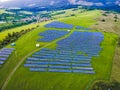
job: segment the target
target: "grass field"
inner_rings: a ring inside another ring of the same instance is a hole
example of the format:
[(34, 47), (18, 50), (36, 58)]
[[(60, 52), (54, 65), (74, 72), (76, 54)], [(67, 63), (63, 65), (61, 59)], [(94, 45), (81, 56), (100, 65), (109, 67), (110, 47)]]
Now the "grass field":
[[(54, 16), (52, 17), (55, 18), (61, 18), (71, 16), (71, 14), (72, 14), (76, 15), (81, 13), (83, 10), (84, 9), (79, 9), (75, 11), (72, 10), (74, 9), (68, 9), (66, 10), (56, 11), (52, 13)], [(66, 13), (62, 14), (55, 15), (54, 14), (61, 12), (61, 11)]]
[(29, 28), (36, 27), (38, 25), (36, 24), (30, 24), (28, 25), (23, 26), (15, 28), (14, 28), (7, 30), (3, 31), (5, 32), (0, 32), (0, 40), (2, 40), (9, 34), (7, 33), (20, 32), (22, 30), (28, 29)]
[(0, 14), (6, 13), (10, 14), (14, 14), (14, 13), (6, 11), (5, 9), (0, 9)]
[(24, 11), (20, 11), (19, 13), (31, 15), (34, 14), (32, 12)]
[[(0, 70), (0, 87), (2, 87), (5, 81), (10, 74), (19, 63), (20, 62), (21, 62), (20, 67), (16, 68), (15, 73), (11, 76), (6, 85), (5, 90), (85, 90), (89, 88), (88, 86), (90, 85), (92, 81), (101, 79), (104, 80), (108, 80), (110, 79), (112, 64), (113, 59), (114, 55), (115, 47), (116, 47), (117, 35), (110, 33), (104, 33), (103, 31), (104, 36), (104, 40), (101, 45), (102, 48), (103, 46), (103, 50), (101, 52), (99, 57), (93, 57), (92, 62), (92, 64), (96, 73), (97, 74), (91, 75), (75, 73), (55, 73), (43, 72), (45, 73), (39, 72), (29, 72), (28, 68), (25, 68), (23, 65), (25, 61), (26, 56), (32, 53), (36, 50), (35, 44), (38, 43), (35, 41), (39, 38), (38, 33), (43, 32), (43, 31), (48, 29), (44, 28), (44, 25), (49, 22), (42, 22), (44, 23), (40, 23), (40, 27), (24, 35), (16, 41), (15, 51), (11, 56), (9, 59)], [(100, 17), (100, 11), (89, 11), (78, 15), (66, 18), (58, 19), (60, 21), (72, 24), (76, 26), (78, 25), (86, 27), (90, 27), (91, 25), (96, 24), (96, 22), (93, 18)], [(41, 47), (39, 48), (45, 47), (43, 46), (48, 45), (49, 48), (54, 48), (52, 47), (56, 45), (56, 43), (59, 39), (58, 40), (48, 43), (40, 42)], [(72, 33), (75, 29), (74, 29), (70, 32)], [(0, 34), (4, 36), (1, 37), (4, 37), (5, 36), (2, 34)], [(12, 32), (10, 29), (9, 32)], [(4, 31), (3, 33), (6, 32), (8, 31)], [(22, 63), (21, 60), (24, 60)], [(14, 28), (13, 32), (15, 30)]]
[(0, 9), (0, 14), (2, 14), (6, 12), (5, 10)]

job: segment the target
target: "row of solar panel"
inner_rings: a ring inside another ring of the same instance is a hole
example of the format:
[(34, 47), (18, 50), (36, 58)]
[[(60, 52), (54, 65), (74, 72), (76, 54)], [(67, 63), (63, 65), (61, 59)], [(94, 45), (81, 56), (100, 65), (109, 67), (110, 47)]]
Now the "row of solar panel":
[(65, 35), (69, 33), (68, 32), (63, 30), (64, 31), (56, 30), (48, 30), (44, 32), (39, 34), (41, 36), (42, 36), (44, 37), (37, 40), (39, 43), (40, 41), (45, 42), (50, 42)]
[(86, 67), (91, 67), (91, 64), (89, 63), (74, 63), (60, 62), (29, 62), (23, 65), (26, 65), (24, 66), (31, 65), (65, 65), (73, 67), (73, 66)]
[(0, 65), (4, 64), (5, 62), (9, 57), (13, 51), (15, 49), (11, 48), (4, 48), (0, 50)]
[(85, 70), (81, 70), (75, 69), (71, 70), (59, 69), (48, 69), (48, 70), (44, 68), (30, 68), (30, 71), (45, 72), (48, 72), (46, 71), (51, 72), (69, 72), (80, 73), (91, 74), (95, 74), (95, 72), (93, 71)]
[[(47, 28), (59, 28), (72, 29), (73, 27), (73, 25), (72, 24), (68, 24), (61, 22), (55, 21), (50, 23), (49, 23), (44, 26)], [(76, 26), (76, 29), (88, 30), (92, 30), (90, 28), (86, 28), (82, 26)]]
[(47, 28), (61, 28), (72, 29), (73, 27), (74, 26), (70, 24), (66, 24), (62, 22), (55, 21), (50, 23), (49, 23), (44, 26)]
[[(50, 55), (52, 56), (48, 55), (50, 56), (46, 55), (42, 55), (44, 56), (38, 55), (32, 55), (32, 57), (34, 57), (44, 59), (49, 59), (47, 58), (52, 59), (69, 59), (76, 60), (74, 59), (84, 60), (88, 60), (92, 58), (90, 56), (86, 57), (88, 56), (81, 56), (75, 55), (77, 56), (72, 56), (66, 55), (68, 56), (64, 55)], [(94, 53), (94, 55), (96, 54), (98, 53)], [(91, 55), (93, 55), (92, 53)]]
[[(58, 61), (59, 62), (72, 63), (90, 63), (92, 61), (87, 61), (83, 60), (79, 61), (81, 60), (54, 60), (56, 63)], [(27, 60), (26, 63), (30, 62), (28, 63), (35, 62), (45, 62), (45, 61), (49, 62), (54, 61), (49, 59), (45, 59), (43, 60)]]

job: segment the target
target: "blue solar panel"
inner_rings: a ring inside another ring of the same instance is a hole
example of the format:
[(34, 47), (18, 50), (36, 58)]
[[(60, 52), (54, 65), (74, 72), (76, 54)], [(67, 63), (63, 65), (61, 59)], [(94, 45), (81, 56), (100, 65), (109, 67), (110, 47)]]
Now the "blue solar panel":
[(4, 48), (0, 50), (0, 65), (4, 64), (5, 62), (9, 57), (13, 51), (15, 49), (11, 48)]
[(40, 60), (40, 59), (35, 57), (32, 57), (28, 58), (28, 60)]
[(24, 64), (25, 67), (35, 67), (44, 68), (48, 68), (48, 65), (44, 65), (32, 64)]
[(62, 22), (55, 21), (50, 23), (49, 23), (45, 25), (45, 27), (50, 28), (61, 28), (72, 29), (73, 27), (74, 26), (70, 24), (66, 24)]
[(31, 62), (27, 61), (27, 63), (32, 64), (36, 64), (40, 65), (44, 64), (42, 65), (49, 64), (49, 62), (42, 62), (38, 61), (40, 62), (29, 61)]
[(90, 28), (86, 28), (81, 26), (76, 26), (76, 29), (87, 30), (92, 30)]
[(89, 64), (85, 63), (87, 64), (81, 63), (83, 64), (77, 64), (76, 63), (72, 64), (73, 68), (74, 66), (85, 67), (90, 67), (92, 65), (88, 63)]
[(90, 71), (78, 70), (73, 70), (73, 72), (80, 73), (91, 74), (95, 74), (95, 72), (94, 71)]
[(0, 65), (4, 64), (4, 62), (2, 61), (0, 61)]
[(0, 54), (10, 55), (12, 53), (10, 52), (2, 52), (4, 51), (1, 52), (0, 50)]
[(50, 69), (47, 71), (52, 72), (71, 72), (71, 70), (67, 70), (63, 69), (65, 70), (57, 69)]
[(49, 66), (49, 68), (53, 68), (56, 69), (54, 68), (65, 69), (70, 69), (72, 67), (68, 66)]
[(0, 54), (0, 57), (7, 57), (8, 59), (9, 55), (1, 54)]
[(56, 62), (52, 61), (54, 62), (49, 62), (49, 64), (54, 65), (70, 65), (70, 63), (62, 62)]
[(84, 70), (93, 71), (93, 68), (91, 67), (87, 68), (89, 67), (72, 67), (73, 70)]
[[(30, 57), (27, 60), (25, 65), (23, 66), (30, 67), (36, 67), (31, 70), (34, 71), (42, 71), (40, 67), (45, 68), (45, 71), (54, 72), (72, 72), (88, 74), (95, 74), (95, 73), (91, 64), (92, 57), (95, 56), (99, 56), (99, 54), (102, 49), (100, 46), (100, 45), (104, 38), (103, 34), (99, 32), (82, 32), (76, 31), (73, 33), (68, 37), (57, 42), (57, 45), (56, 50), (48, 49), (45, 48), (41, 50), (40, 51), (35, 53)], [(45, 67), (42, 66), (46, 65), (45, 66)], [(42, 36), (42, 33), (41, 34)]]
[(40, 72), (38, 71), (42, 72), (46, 72), (47, 71), (46, 68), (30, 68), (30, 71), (35, 71)]
[(0, 61), (4, 61), (8, 59), (6, 58), (4, 58), (0, 57)]
[(44, 37), (37, 40), (38, 41), (41, 42), (39, 41), (46, 42), (50, 42), (65, 35), (69, 33), (67, 31), (53, 30), (48, 30), (44, 32), (39, 34), (41, 36), (42, 36)]

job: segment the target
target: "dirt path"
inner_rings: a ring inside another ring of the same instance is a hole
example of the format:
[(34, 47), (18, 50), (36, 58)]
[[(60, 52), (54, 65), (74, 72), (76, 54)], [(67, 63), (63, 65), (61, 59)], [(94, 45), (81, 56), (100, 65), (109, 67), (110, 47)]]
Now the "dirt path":
[(51, 42), (48, 44), (40, 48), (38, 48), (34, 50), (28, 54), (24, 57), (19, 60), (20, 61), (12, 71), (7, 78), (2, 87), (1, 90), (5, 90), (5, 89), (7, 86), (12, 77), (16, 71), (24, 61), (25, 59), (35, 52), (36, 52), (42, 49), (55, 43), (71, 35), (74, 31), (74, 30), (75, 29), (71, 30), (72, 31), (68, 34), (58, 39), (57, 39), (52, 42)]

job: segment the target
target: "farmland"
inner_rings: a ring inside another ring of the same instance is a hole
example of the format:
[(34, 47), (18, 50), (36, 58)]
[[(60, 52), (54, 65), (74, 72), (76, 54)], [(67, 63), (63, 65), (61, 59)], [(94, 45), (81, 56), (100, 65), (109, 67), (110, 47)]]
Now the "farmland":
[[(50, 21), (39, 23), (40, 27), (26, 34), (21, 37), (15, 42), (17, 46), (14, 46), (15, 50), (13, 53), (4, 65), (0, 69), (0, 87), (4, 90), (74, 90), (72, 89), (79, 90), (88, 90), (91, 84), (94, 80), (109, 80), (110, 78), (112, 66), (113, 59), (117, 40), (118, 36), (116, 34), (103, 32), (104, 31), (94, 30), (90, 30), (86, 32), (99, 32), (103, 34), (104, 38), (100, 46), (102, 49), (99, 54), (99, 56), (93, 56), (91, 60), (91, 64), (94, 69), (95, 73), (96, 74), (90, 74), (74, 73), (70, 73), (42, 72), (30, 72), (28, 68), (24, 67), (24, 65), (26, 61), (26, 59), (34, 53), (41, 50), (41, 49), (46, 48), (53, 49), (57, 47), (57, 42), (66, 38), (73, 34), (76, 30), (75, 26), (80, 26), (88, 28), (97, 23), (94, 18), (101, 17), (101, 15), (100, 11), (96, 10), (92, 11), (88, 11), (78, 14), (75, 15), (77, 16), (65, 17), (57, 19), (56, 18), (57, 21), (68, 24), (71, 24), (75, 27), (71, 28), (69, 33), (50, 42), (42, 42), (44, 41), (37, 42), (38, 39), (43, 37), (38, 34), (41, 33), (49, 29), (56, 30), (65, 31), (68, 29), (56, 29), (56, 27), (44, 27), (44, 26), (53, 21)], [(24, 26), (10, 30), (6, 30), (6, 31), (0, 33), (1, 39), (2, 40), (5, 36), (5, 34), (25, 28), (36, 25), (37, 24), (32, 24), (34, 25), (30, 25)], [(35, 47), (36, 43), (39, 43), (41, 47), (37, 48)], [(85, 32), (87, 31), (81, 30), (77, 31), (80, 32)], [(11, 46), (10, 45), (6, 46), (11, 48)]]

